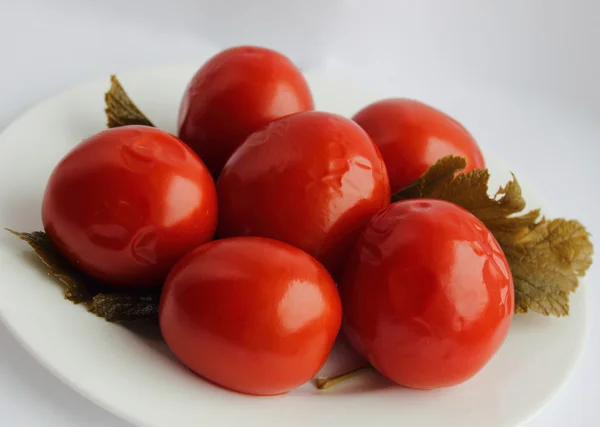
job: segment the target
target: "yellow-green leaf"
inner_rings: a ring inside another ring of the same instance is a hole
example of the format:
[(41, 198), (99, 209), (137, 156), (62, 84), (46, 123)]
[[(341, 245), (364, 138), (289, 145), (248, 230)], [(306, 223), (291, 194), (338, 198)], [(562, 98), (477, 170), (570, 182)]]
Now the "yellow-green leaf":
[(129, 125), (137, 125), (154, 126), (150, 120), (144, 115), (128, 96), (118, 79), (114, 74), (111, 78), (111, 85), (109, 90), (105, 95), (105, 100), (106, 106), (105, 110), (107, 118), (107, 127), (112, 128)]

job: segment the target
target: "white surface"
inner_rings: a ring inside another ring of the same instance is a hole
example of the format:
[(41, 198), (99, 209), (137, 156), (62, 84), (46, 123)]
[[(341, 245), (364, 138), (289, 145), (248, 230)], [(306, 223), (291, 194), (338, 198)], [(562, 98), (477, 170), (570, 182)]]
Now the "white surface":
[[(240, 8), (241, 1), (216, 2), (106, 0), (102, 2), (0, 0), (0, 128), (5, 126), (27, 108), (75, 83), (127, 69), (153, 65), (195, 61), (216, 50), (201, 37), (211, 36), (216, 43), (264, 43), (284, 50), (303, 64), (340, 71), (375, 89), (394, 88), (394, 93), (420, 95), (438, 88), (456, 92), (450, 111), (472, 130), (483, 146), (510, 160), (512, 168), (551, 202), (552, 214), (580, 218), (596, 236), (600, 231), (600, 204), (587, 194), (595, 194), (600, 173), (595, 164), (598, 157), (597, 137), (577, 138), (568, 132), (568, 126), (589, 131), (590, 120), (598, 119), (600, 111), (600, 62), (596, 54), (600, 30), (596, 23), (600, 5), (593, 0), (564, 1), (546, 0), (482, 2), (475, 0), (396, 2), (348, 0), (305, 1), (290, 14), (300, 22), (293, 25), (283, 8), (272, 1), (244, 2), (253, 5)], [(94, 406), (55, 379), (22, 350), (5, 329), (0, 329), (0, 425), (64, 427), (95, 425), (121, 427), (130, 425)], [(589, 341), (584, 356), (568, 386), (528, 427), (575, 425), (597, 426), (596, 406), (599, 395), (598, 360), (600, 356), (600, 329), (595, 311), (591, 310)], [(500, 95), (473, 105), (473, 99), (461, 96), (461, 84), (476, 92), (477, 85), (497, 87)], [(599, 302), (598, 275), (594, 266), (588, 277), (588, 302), (593, 306)], [(496, 103), (511, 121), (505, 121), (500, 128), (487, 109)], [(509, 102), (515, 93), (528, 102), (519, 105)], [(245, 9), (258, 7), (270, 20)], [(558, 128), (547, 118), (559, 113)], [(0, 168), (0, 180), (12, 179)], [(32, 218), (37, 214), (35, 209), (23, 214)], [(562, 162), (559, 172), (552, 163)]]

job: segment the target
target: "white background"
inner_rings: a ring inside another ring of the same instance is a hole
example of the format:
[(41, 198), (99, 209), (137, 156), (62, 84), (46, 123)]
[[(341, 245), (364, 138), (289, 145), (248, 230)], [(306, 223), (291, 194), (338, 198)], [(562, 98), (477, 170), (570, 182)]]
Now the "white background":
[[(280, 49), (304, 67), (342, 73), (375, 90), (404, 87), (412, 79), (428, 79), (434, 87), (450, 76), (462, 84), (484, 82), (525, 91), (600, 119), (600, 28), (597, 24), (600, 6), (595, 0), (506, 0), (400, 1), (318, 0), (287, 1), (267, 0), (229, 0), (213, 1), (191, 0), (106, 0), (95, 2), (68, 0), (0, 0), (0, 130), (36, 103), (77, 83), (129, 69), (185, 62), (197, 63), (220, 47), (235, 44), (261, 44)], [(99, 426), (132, 427), (74, 393), (35, 362), (0, 323), (0, 426)], [(600, 395), (597, 362), (600, 358), (599, 329), (594, 308), (600, 293), (594, 285), (598, 276), (594, 268), (589, 275), (590, 331), (586, 353), (566, 388), (527, 427), (599, 425), (596, 408)], [(573, 152), (584, 148), (593, 157), (598, 147), (577, 147), (576, 141), (565, 141), (564, 146), (548, 147), (538, 140), (525, 150), (508, 141), (499, 144), (479, 141), (485, 147), (490, 147), (522, 172), (532, 162), (566, 161), (577, 158)], [(562, 190), (575, 183), (574, 175), (597, 176), (596, 172), (578, 170), (572, 164), (549, 177), (528, 176), (528, 181), (546, 195), (563, 182)], [(580, 206), (570, 206), (567, 195), (557, 214), (579, 218), (595, 232), (600, 234), (600, 219)]]

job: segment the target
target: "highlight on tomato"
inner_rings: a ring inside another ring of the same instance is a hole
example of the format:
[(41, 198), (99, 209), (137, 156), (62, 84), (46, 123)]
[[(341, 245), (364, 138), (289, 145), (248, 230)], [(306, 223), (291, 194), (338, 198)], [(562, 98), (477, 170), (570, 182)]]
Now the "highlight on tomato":
[(167, 344), (182, 363), (201, 376), (228, 389), (255, 395), (274, 395), (284, 393), (309, 381), (323, 366), (338, 334), (342, 315), (340, 297), (332, 278), (321, 264), (300, 249), (275, 240), (253, 237), (241, 237), (219, 240), (200, 246), (182, 259), (169, 274), (162, 293), (159, 310), (160, 327)]
[(344, 309), (344, 332), (352, 346), (386, 377), (403, 386), (419, 389), (430, 389), (455, 385), (467, 380), (483, 368), (505, 340), (512, 320), (514, 309), (514, 293), (512, 277), (505, 255), (490, 231), (471, 213), (449, 202), (430, 199), (415, 199), (395, 203), (375, 215), (363, 232), (349, 260), (339, 285)]
[(385, 165), (377, 148), (366, 133), (356, 123), (339, 115), (322, 112), (303, 112), (280, 119), (251, 135), (227, 162), (217, 183), (219, 198), (219, 219), (218, 234), (222, 237), (245, 236), (262, 236), (286, 242), (305, 251), (324, 264), (335, 278), (362, 228), (376, 212), (389, 204), (390, 192)]
[(473, 169), (485, 168), (484, 158), (475, 139), (459, 122), (441, 111), (416, 100), (400, 98), (390, 98), (375, 102), (361, 109), (353, 118), (369, 135), (378, 147), (387, 166), (392, 194), (396, 193), (417, 179), (438, 160), (448, 155), (453, 155), (466, 158), (467, 165), (463, 172), (467, 172)]
[(161, 285), (173, 265), (186, 253), (197, 246), (212, 239), (217, 223), (217, 197), (214, 183), (206, 167), (186, 145), (174, 136), (155, 128), (143, 126), (127, 126), (102, 131), (81, 142), (62, 159), (54, 169), (46, 187), (42, 205), (42, 220), (45, 232), (67, 260), (83, 272), (102, 282), (119, 287), (141, 288)]
[(222, 51), (207, 61), (197, 72), (189, 83), (180, 106), (178, 121), (178, 136), (194, 150), (207, 166), (213, 176), (217, 178), (223, 166), (234, 151), (251, 134), (274, 120), (291, 114), (314, 109), (314, 102), (308, 85), (301, 71), (283, 54), (263, 47), (247, 46), (239, 46)]

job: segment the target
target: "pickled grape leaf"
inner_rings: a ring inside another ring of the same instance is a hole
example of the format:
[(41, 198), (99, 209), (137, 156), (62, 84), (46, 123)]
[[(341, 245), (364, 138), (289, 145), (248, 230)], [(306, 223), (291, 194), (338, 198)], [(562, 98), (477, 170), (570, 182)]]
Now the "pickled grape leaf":
[(48, 268), (48, 275), (53, 276), (61, 282), (64, 288), (64, 294), (65, 298), (75, 303), (81, 303), (91, 301), (94, 295), (100, 291), (99, 285), (85, 277), (68, 264), (44, 232), (38, 231), (27, 233), (22, 233), (7, 229), (7, 231), (29, 244), (39, 258)]
[(578, 288), (579, 278), (585, 275), (592, 262), (593, 248), (588, 231), (577, 220), (542, 218), (539, 210), (522, 213), (526, 206), (520, 187), (515, 177), (490, 198), (488, 191), (489, 172), (483, 169), (473, 170), (466, 173), (458, 173), (467, 166), (464, 157), (446, 156), (430, 167), (420, 178), (392, 197), (392, 202), (412, 198), (434, 198), (452, 202), (468, 210), (481, 220), (494, 235), (505, 253), (513, 276), (515, 288), (515, 312), (524, 314), (530, 310), (545, 315), (565, 316), (569, 314), (569, 294)]
[(105, 110), (107, 118), (107, 127), (112, 128), (129, 125), (137, 125), (154, 126), (152, 122), (142, 113), (129, 97), (116, 76), (111, 75), (111, 85), (109, 90), (105, 95), (105, 100), (106, 106)]
[(89, 311), (105, 319), (110, 322), (123, 322), (146, 319), (157, 319), (158, 315), (158, 308), (160, 293), (136, 294), (114, 293), (100, 293), (95, 295), (89, 307)]
[(80, 272), (64, 259), (55, 246), (44, 232), (38, 231), (27, 233), (18, 232), (8, 229), (6, 230), (29, 244), (39, 258), (48, 268), (48, 274), (58, 279), (63, 286), (65, 299), (77, 304), (84, 304), (90, 312), (111, 322), (127, 322), (141, 320), (155, 320), (158, 316), (159, 291), (148, 291), (144, 293), (130, 292), (118, 292), (86, 276)]

